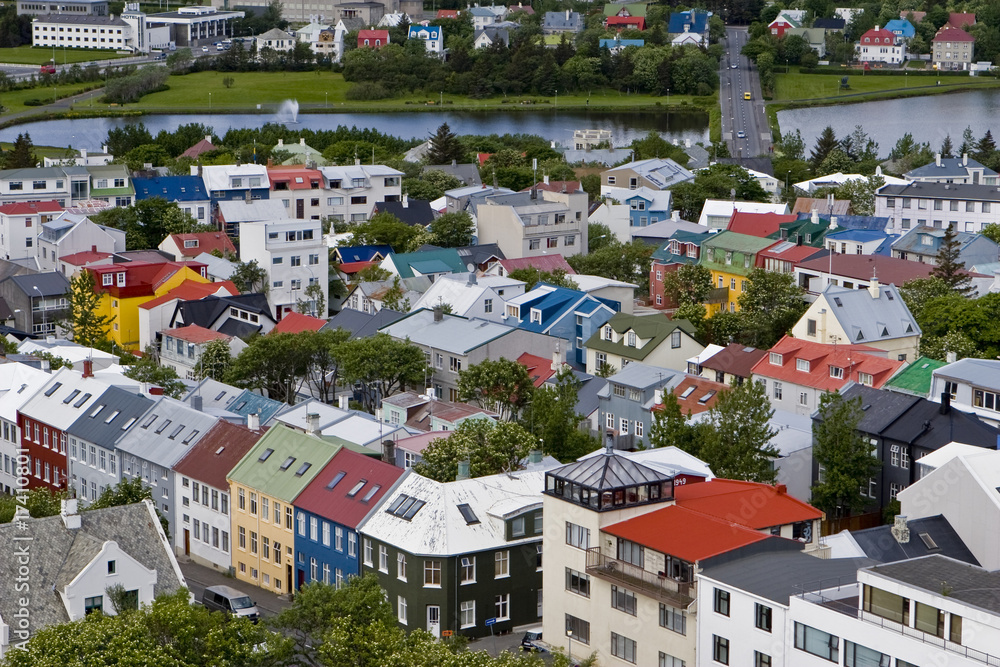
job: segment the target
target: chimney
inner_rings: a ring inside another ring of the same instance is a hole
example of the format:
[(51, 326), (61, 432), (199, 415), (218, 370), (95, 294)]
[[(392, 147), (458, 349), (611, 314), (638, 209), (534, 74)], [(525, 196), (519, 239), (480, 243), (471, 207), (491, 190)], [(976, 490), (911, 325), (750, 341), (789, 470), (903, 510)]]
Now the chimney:
[(562, 355), (558, 342), (552, 354), (552, 362), (550, 367), (553, 372), (558, 372), (561, 368), (563, 364)]
[(96, 253), (97, 251), (97, 247), (96, 245), (92, 245), (91, 252)]
[(942, 157), (940, 153), (936, 153), (938, 154), (935, 154), (935, 165), (936, 167), (940, 167), (942, 166), (941, 161), (941, 157)]
[(470, 463), (469, 459), (465, 459), (458, 462), (458, 470), (456, 478), (456, 481), (465, 480), (470, 479)]
[(247, 205), (251, 204), (252, 199), (250, 190), (247, 190), (244, 201)]
[(60, 515), (65, 526), (69, 530), (78, 530), (81, 526), (81, 518), (78, 512), (78, 500), (75, 498), (68, 498), (61, 501), (61, 508)]
[(469, 274), (468, 278), (468, 282), (467, 284), (471, 286), (473, 285), (477, 285), (477, 276), (475, 271), (471, 271)]
[(426, 387), (425, 395), (431, 400), (433, 401), (435, 398), (435, 388), (433, 387)]
[(878, 299), (880, 296), (880, 284), (877, 279), (873, 277), (871, 282), (868, 288), (869, 293), (873, 299)]
[(663, 404), (663, 389), (654, 389), (654, 399), (653, 404), (654, 406)]
[(319, 413), (308, 413), (306, 416), (306, 433), (314, 435), (319, 435)]
[(898, 543), (903, 544), (907, 544), (910, 538), (910, 534), (907, 523), (907, 515), (896, 515), (894, 518), (894, 523), (891, 529), (891, 533)]
[(946, 363), (955, 363), (957, 360), (957, 353), (953, 351), (947, 351), (946, 354)]
[(247, 428), (252, 431), (256, 432), (260, 430), (260, 417), (259, 413), (249, 413), (246, 420), (247, 422)]
[(343, 410), (349, 410), (349, 396), (345, 394), (338, 397), (338, 407)]
[(407, 194), (403, 194), (401, 199), (402, 207), (402, 208), (407, 209), (408, 207), (408, 196)]
[(299, 142), (300, 146), (304, 146), (306, 145), (304, 137), (300, 137), (300, 141)]
[(87, 378), (94, 377), (93, 370), (93, 364), (92, 359), (85, 359), (83, 362), (83, 370), (82, 377)]
[(208, 143), (211, 143), (211, 135), (206, 135), (205, 137), (205, 141)]
[(283, 139), (279, 138), (278, 141), (276, 148), (282, 148), (283, 146)]
[(817, 209), (814, 207), (811, 211), (811, 221), (814, 225), (819, 223), (819, 218)]
[(439, 322), (443, 321), (443, 309), (439, 306), (435, 306), (433, 309), (433, 322)]
[(948, 391), (944, 391), (941, 395), (941, 402), (939, 412), (942, 415), (948, 415), (950, 412), (950, 406), (951, 396)]
[(679, 222), (680, 218), (679, 217), (679, 210), (676, 210), (676, 209), (671, 211), (671, 221), (675, 222)]
[(203, 175), (203, 167), (200, 163), (196, 168), (197, 170), (196, 174), (200, 179)]
[(967, 166), (968, 162), (968, 153), (963, 153), (962, 160), (962, 165), (963, 167)]
[(835, 216), (831, 216), (830, 220), (829, 229), (833, 230), (837, 228), (837, 217)]
[(570, 19), (571, 10), (567, 8), (566, 13), (566, 21), (568, 22)]
[(150, 396), (161, 396), (164, 394), (164, 390), (162, 387), (154, 386), (149, 388), (149, 392)]
[(457, 166), (457, 161), (456, 159), (452, 159), (451, 165), (454, 167), (455, 166)]
[(775, 488), (778, 495), (787, 495), (787, 486), (784, 484), (778, 484)]
[(391, 465), (395, 465), (395, 443), (391, 440), (384, 440), (382, 443), (382, 461)]
[(543, 454), (541, 450), (537, 449), (533, 449), (529, 451), (528, 460), (528, 464), (540, 464), (542, 461)]
[(200, 395), (196, 395), (192, 397), (191, 407), (199, 412), (203, 411), (203, 397)]

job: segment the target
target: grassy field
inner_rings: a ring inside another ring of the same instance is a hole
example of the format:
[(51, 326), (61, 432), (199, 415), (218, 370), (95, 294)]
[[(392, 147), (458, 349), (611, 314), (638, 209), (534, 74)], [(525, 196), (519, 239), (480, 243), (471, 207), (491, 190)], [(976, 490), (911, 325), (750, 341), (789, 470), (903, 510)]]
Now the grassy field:
[[(57, 158), (62, 158), (67, 156), (68, 150), (66, 147), (55, 147), (34, 145), (34, 152), (39, 159), (44, 157)], [(13, 142), (0, 142), (0, 148), (5, 151), (11, 150), (13, 146)]]
[[(49, 63), (53, 57), (53, 52), (52, 48), (25, 46), (0, 49), (0, 62), (16, 64), (39, 65)], [(112, 50), (70, 49), (55, 49), (56, 65), (88, 62), (96, 60), (104, 60), (125, 57)]]
[(90, 84), (74, 84), (70, 85), (63, 85), (43, 87), (37, 87), (30, 89), (7, 92), (0, 96), (0, 101), (5, 109), (0, 120), (14, 113), (37, 109), (37, 106), (27, 106), (23, 103), (27, 100), (38, 99), (50, 104), (55, 97), (61, 98), (81, 92)]
[[(893, 97), (911, 94), (926, 95), (963, 89), (999, 87), (1000, 81), (992, 78), (957, 77), (941, 77), (939, 87), (937, 78), (929, 76), (865, 76), (858, 72), (844, 70), (844, 75), (826, 74), (807, 74), (793, 73), (776, 75), (774, 103), (844, 97), (846, 101), (860, 101), (882, 97)], [(840, 90), (841, 76), (848, 76), (849, 90)]]

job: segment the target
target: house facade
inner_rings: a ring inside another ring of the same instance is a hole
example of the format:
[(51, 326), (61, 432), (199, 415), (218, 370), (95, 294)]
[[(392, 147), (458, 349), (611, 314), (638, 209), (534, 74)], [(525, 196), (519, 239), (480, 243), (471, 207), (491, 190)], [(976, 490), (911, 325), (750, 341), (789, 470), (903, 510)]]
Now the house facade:
[(915, 227), (928, 226), (940, 229), (948, 224), (958, 231), (973, 233), (980, 232), (986, 225), (997, 222), (1000, 209), (1000, 194), (995, 185), (924, 182), (914, 182), (904, 185), (885, 185), (877, 191), (875, 201), (875, 215), (890, 218), (886, 232), (902, 234)]
[(567, 256), (586, 253), (587, 243), (587, 211), (588, 195), (578, 192), (553, 192), (545, 189), (528, 192), (495, 195), (486, 197), (485, 202), (476, 207), (476, 217), (479, 243), (496, 243), (505, 256), (512, 259), (552, 254)]
[(974, 60), (974, 54), (975, 38), (963, 29), (947, 25), (941, 28), (931, 40), (932, 62), (935, 68), (941, 70), (968, 70)]
[(747, 279), (750, 273), (756, 266), (756, 254), (774, 244), (773, 240), (760, 238), (728, 231), (723, 231), (702, 242), (700, 264), (709, 268), (712, 274), (713, 293), (710, 297), (710, 303), (706, 304), (709, 315), (724, 310), (735, 313), (739, 308), (739, 297), (747, 288)]
[(687, 320), (671, 320), (664, 314), (642, 315), (633, 315), (618, 313), (585, 342), (587, 353), (587, 372), (594, 374), (605, 365), (618, 370), (633, 362), (641, 362), (650, 365), (683, 372), (686, 368), (686, 360), (702, 351), (705, 347), (695, 339), (693, 326)]
[(652, 410), (662, 403), (663, 394), (670, 391), (684, 379), (683, 373), (666, 371), (660, 368), (640, 363), (631, 363), (608, 378), (607, 384), (598, 392), (598, 422), (602, 429), (604, 446), (613, 445), (615, 449), (631, 450), (642, 448), (644, 444), (648, 444), (653, 420)]
[(875, 28), (867, 31), (861, 36), (860, 40), (855, 46), (855, 54), (857, 59), (864, 63), (880, 63), (898, 65), (903, 63), (907, 57), (906, 43), (902, 38), (890, 31), (876, 26)]
[(277, 321), (286, 313), (297, 309), (299, 303), (306, 303), (311, 314), (324, 317), (327, 313), (319, 311), (320, 298), (323, 304), (328, 304), (328, 247), (319, 221), (305, 220), (286, 220), (277, 222), (240, 224), (240, 254), (244, 261), (254, 259), (267, 271), (269, 284), (267, 298)]

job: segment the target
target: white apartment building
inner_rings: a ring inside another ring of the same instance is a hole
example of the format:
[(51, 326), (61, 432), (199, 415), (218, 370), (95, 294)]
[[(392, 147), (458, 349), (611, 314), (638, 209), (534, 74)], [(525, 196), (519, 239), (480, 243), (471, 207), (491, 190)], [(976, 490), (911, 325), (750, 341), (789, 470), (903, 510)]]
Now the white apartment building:
[(307, 286), (315, 284), (320, 285), (324, 304), (329, 304), (328, 283), (328, 250), (320, 222), (311, 220), (285, 220), (278, 222), (240, 223), (240, 261), (256, 260), (267, 272), (270, 288), (267, 298), (278, 320), (285, 313), (296, 310), (299, 302), (311, 302), (310, 313), (324, 318), (327, 313), (317, 313), (316, 300), (305, 293)]
[(33, 259), (38, 251), (35, 242), (42, 224), (49, 221), (64, 210), (61, 205), (51, 201), (10, 203), (0, 206), (0, 257), (9, 260)]
[(19, 450), (21, 441), (21, 433), (17, 412), (51, 377), (48, 373), (20, 363), (0, 364), (0, 460), (0, 492), (10, 494), (14, 493), (19, 488), (17, 470)]
[(383, 165), (358, 165), (320, 167), (326, 189), (326, 214), (334, 221), (362, 222), (367, 220), (375, 203), (388, 201), (401, 201), (401, 182), (402, 172)]
[(941, 403), (943, 393), (947, 393), (950, 403), (961, 410), (974, 413), (981, 419), (995, 426), (1000, 426), (1000, 361), (992, 359), (965, 358), (954, 362), (935, 370), (932, 375), (932, 382), (928, 399)]
[[(0, 170), (0, 204), (8, 204), (20, 202), (34, 202), (53, 201), (64, 207), (70, 206), (77, 197), (70, 189), (70, 179), (62, 168), (52, 167), (48, 168), (28, 168)], [(85, 180), (89, 185), (89, 175), (85, 175)]]
[(917, 226), (929, 226), (940, 229), (950, 224), (957, 231), (979, 233), (986, 225), (1000, 222), (1000, 192), (995, 185), (928, 182), (913, 182), (906, 185), (885, 185), (877, 191), (875, 201), (875, 215), (890, 218), (885, 232), (901, 234)]
[(588, 197), (585, 192), (572, 193), (552, 192), (545, 189), (490, 196), (476, 206), (477, 236), (479, 244), (496, 243), (507, 258), (512, 259), (556, 254), (568, 256), (587, 253), (587, 219)]
[(109, 257), (114, 253), (125, 251), (125, 231), (96, 224), (84, 215), (67, 212), (63, 212), (47, 222), (42, 223), (36, 239), (36, 256), (41, 271), (57, 271), (67, 276), (71, 276), (79, 265), (79, 261), (65, 262), (61, 259), (87, 252), (94, 253), (94, 260), (100, 254)]
[(875, 25), (875, 28), (867, 31), (861, 37), (859, 42), (854, 45), (857, 59), (862, 62), (871, 62), (891, 64), (900, 64), (907, 59), (906, 40), (888, 30)]
[(95, 49), (133, 50), (135, 46), (133, 27), (120, 17), (111, 16), (51, 14), (37, 17), (32, 20), (32, 45), (36, 47), (59, 47)]

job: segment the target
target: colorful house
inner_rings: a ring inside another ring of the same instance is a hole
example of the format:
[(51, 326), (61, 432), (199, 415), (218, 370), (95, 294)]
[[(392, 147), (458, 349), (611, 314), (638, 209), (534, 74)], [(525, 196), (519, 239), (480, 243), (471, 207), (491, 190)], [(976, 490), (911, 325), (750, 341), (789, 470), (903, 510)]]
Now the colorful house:
[(377, 48), (389, 44), (390, 39), (388, 30), (359, 30), (357, 47), (362, 48), (366, 47), (373, 48)]
[(738, 298), (747, 287), (747, 278), (750, 272), (756, 265), (756, 254), (772, 245), (775, 241), (727, 231), (716, 234), (701, 245), (701, 258), (700, 263), (711, 270), (714, 292), (707, 307), (710, 316), (724, 309), (735, 312), (739, 309)]

